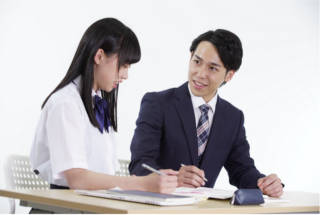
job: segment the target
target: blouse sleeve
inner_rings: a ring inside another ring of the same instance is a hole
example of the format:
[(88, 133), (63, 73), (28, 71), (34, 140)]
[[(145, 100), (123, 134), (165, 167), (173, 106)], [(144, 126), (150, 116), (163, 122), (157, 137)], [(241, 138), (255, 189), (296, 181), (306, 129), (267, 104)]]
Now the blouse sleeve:
[(50, 156), (50, 160), (52, 172), (53, 179), (57, 179), (64, 178), (61, 172), (74, 168), (79, 168), (88, 169), (88, 165), (86, 153), (86, 147), (84, 135), (86, 131), (85, 130), (84, 116), (77, 104), (70, 101), (65, 101), (60, 103), (53, 106), (48, 112), (48, 116), (46, 124), (46, 129), (48, 140), (48, 144)]

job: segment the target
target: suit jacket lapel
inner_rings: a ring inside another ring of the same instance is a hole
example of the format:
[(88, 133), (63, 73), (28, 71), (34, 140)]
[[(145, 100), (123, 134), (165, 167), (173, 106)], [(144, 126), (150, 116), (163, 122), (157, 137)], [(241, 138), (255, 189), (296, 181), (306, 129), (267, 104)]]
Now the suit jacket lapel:
[(198, 165), (197, 158), (198, 157), (197, 152), (198, 152), (197, 141), (196, 128), (195, 117), (193, 108), (190, 95), (188, 89), (188, 82), (187, 82), (177, 89), (175, 94), (176, 96), (175, 104), (177, 111), (178, 114), (181, 120), (187, 141), (190, 153), (192, 159), (193, 165)]

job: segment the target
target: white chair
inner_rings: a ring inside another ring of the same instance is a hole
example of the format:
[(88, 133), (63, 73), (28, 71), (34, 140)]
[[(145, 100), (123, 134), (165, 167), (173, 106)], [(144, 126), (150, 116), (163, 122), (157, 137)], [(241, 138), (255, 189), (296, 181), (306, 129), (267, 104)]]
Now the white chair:
[[(6, 159), (5, 166), (5, 177), (6, 187), (10, 189), (49, 189), (49, 184), (34, 173), (30, 165), (29, 157), (20, 155), (11, 155)], [(118, 161), (120, 166), (119, 171), (116, 172), (116, 175), (121, 176), (129, 176), (130, 174), (128, 168), (130, 161), (128, 160), (119, 159)], [(10, 209), (10, 213), (15, 213), (15, 199), (9, 199)]]
[(118, 176), (128, 176), (130, 175), (128, 167), (129, 167), (130, 161), (131, 160), (118, 159), (119, 165), (120, 167), (118, 171), (117, 170), (115, 174)]
[[(20, 155), (11, 155), (6, 159), (5, 166), (5, 179), (6, 187), (10, 189), (49, 189), (49, 184), (34, 173), (30, 165), (29, 157)], [(15, 213), (15, 200), (13, 199), (9, 199), (10, 209), (10, 213)]]

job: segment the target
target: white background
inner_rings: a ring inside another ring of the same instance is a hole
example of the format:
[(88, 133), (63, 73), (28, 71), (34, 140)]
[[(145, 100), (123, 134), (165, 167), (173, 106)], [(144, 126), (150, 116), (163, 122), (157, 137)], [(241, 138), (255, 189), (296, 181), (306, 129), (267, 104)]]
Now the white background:
[[(314, 192), (319, 192), (319, 124), (320, 120), (319, 81), (319, 1), (311, 0), (221, 1), (208, 0), (190, 1), (151, 0), (135, 1), (78, 1), (32, 1), (0, 0), (0, 163), (1, 168), (6, 156), (10, 154), (29, 154), (42, 102), (64, 76), (69, 66), (81, 37), (88, 26), (100, 18), (109, 17), (117, 18), (133, 29), (139, 39), (142, 50), (142, 60), (130, 68), (128, 80), (120, 86), (119, 99), (119, 142), (118, 158), (130, 159), (130, 143), (133, 134), (142, 96), (148, 91), (157, 91), (179, 86), (187, 80), (189, 53), (189, 47), (193, 39), (203, 32), (211, 29), (224, 28), (236, 33), (242, 40), (244, 51), (243, 64), (231, 82), (220, 89), (219, 94), (244, 111), (247, 136), (251, 146), (251, 153), (259, 170), (266, 174), (277, 173), (286, 185), (285, 190), (296, 190)], [(216, 188), (235, 189), (229, 185), (226, 173), (224, 169), (217, 180)], [(8, 205), (6, 199), (0, 197), (0, 212), (8, 212)], [(4, 172), (0, 170), (0, 187), (4, 187)]]

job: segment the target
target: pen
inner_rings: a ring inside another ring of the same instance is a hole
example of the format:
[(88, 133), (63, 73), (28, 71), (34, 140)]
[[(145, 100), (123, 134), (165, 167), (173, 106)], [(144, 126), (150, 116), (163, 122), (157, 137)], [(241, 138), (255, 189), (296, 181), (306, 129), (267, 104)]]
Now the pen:
[(160, 171), (155, 169), (144, 163), (142, 165), (143, 168), (147, 169), (152, 172), (156, 173), (160, 175), (167, 175), (165, 173), (161, 172)]
[[(205, 182), (209, 181), (204, 177), (205, 178), (203, 178)], [(181, 166), (186, 166), (183, 164), (181, 164)]]

